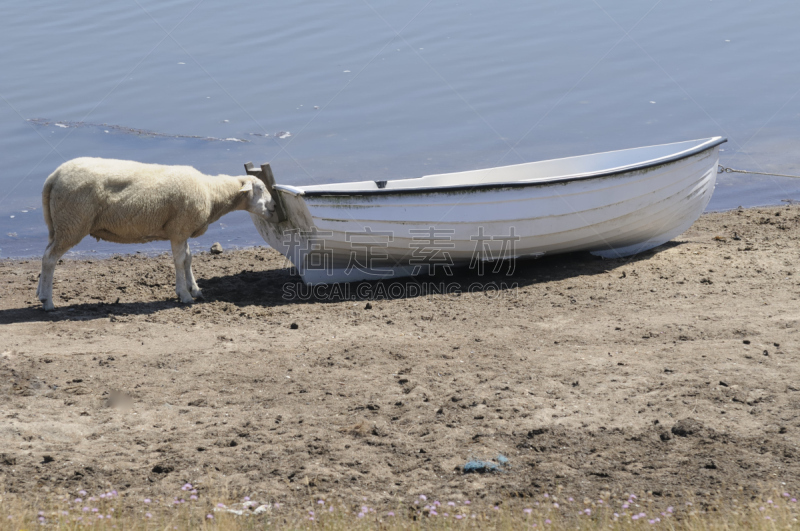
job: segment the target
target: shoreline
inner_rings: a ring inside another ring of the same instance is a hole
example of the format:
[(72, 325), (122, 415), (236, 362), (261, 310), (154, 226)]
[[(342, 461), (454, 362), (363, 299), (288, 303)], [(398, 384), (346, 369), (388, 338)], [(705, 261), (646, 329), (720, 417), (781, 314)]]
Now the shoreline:
[[(118, 252), (106, 251), (82, 250), (78, 251), (70, 250), (62, 259), (74, 260), (87, 259), (105, 259), (120, 255), (127, 256), (139, 254), (145, 254), (149, 256), (156, 256), (163, 253), (170, 253), (169, 243), (165, 241), (152, 243), (160, 243), (167, 246), (162, 250), (135, 250), (147, 244), (116, 244), (104, 241), (99, 245), (130, 249)], [(800, 200), (786, 199), (781, 199), (781, 205), (772, 204), (748, 206), (747, 207), (739, 206), (721, 210), (713, 210), (705, 211), (701, 216), (731, 212), (741, 209), (750, 210), (776, 208), (800, 204)], [(246, 244), (242, 246), (230, 243), (225, 247), (225, 251), (241, 251), (271, 247), (256, 234), (253, 244)], [(40, 259), (47, 243), (45, 238), (40, 238), (41, 253), (22, 256), (0, 256), (0, 262), (7, 261), (22, 261), (36, 259)], [(215, 241), (207, 234), (201, 236), (202, 240), (188, 240), (193, 253), (199, 252), (201, 243), (205, 253)], [(244, 224), (240, 219), (238, 224), (225, 229), (239, 229), (242, 224), (249, 230), (254, 228), (248, 219)], [(215, 234), (221, 244), (228, 234)], [(91, 237), (87, 236), (78, 246), (91, 241)], [(75, 256), (81, 252), (83, 256)]]
[[(668, 244), (629, 259), (601, 260), (582, 253), (552, 256), (518, 264), (514, 276), (494, 275), (488, 280), (516, 284), (514, 289), (378, 298), (285, 297), (287, 286), (300, 287), (277, 252), (264, 248), (195, 254), (194, 270), (208, 300), (187, 307), (176, 303), (171, 255), (136, 254), (65, 261), (55, 269), (54, 313), (44, 313), (34, 299), (39, 259), (0, 259), (0, 282), (5, 288), (0, 303), (0, 413), (8, 428), (0, 433), (0, 481), (10, 493), (94, 487), (157, 495), (174, 491), (175, 484), (222, 485), (232, 492), (260, 493), (280, 501), (327, 494), (384, 504), (400, 496), (424, 494), (463, 499), (526, 497), (559, 489), (576, 497), (604, 492), (652, 492), (655, 497), (682, 499), (688, 493), (758, 491), (762, 486), (783, 483), (792, 493), (800, 488), (800, 372), (799, 309), (800, 207), (791, 204), (704, 214), (689, 231)], [(505, 474), (463, 474), (468, 459), (493, 459), (500, 453), (510, 460)], [(475, 278), (461, 274), (436, 280), (468, 288)]]

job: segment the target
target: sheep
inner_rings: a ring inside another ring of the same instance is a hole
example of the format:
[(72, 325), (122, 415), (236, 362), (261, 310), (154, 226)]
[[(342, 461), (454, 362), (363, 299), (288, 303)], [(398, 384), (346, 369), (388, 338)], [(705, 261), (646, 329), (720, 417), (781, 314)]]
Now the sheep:
[(157, 240), (170, 240), (176, 272), (176, 292), (181, 303), (189, 304), (202, 295), (191, 269), (192, 258), (187, 239), (205, 234), (209, 225), (231, 211), (246, 210), (269, 221), (274, 219), (275, 205), (263, 182), (252, 176), (207, 176), (190, 166), (170, 166), (129, 161), (86, 157), (74, 159), (61, 165), (45, 181), (42, 196), (44, 218), (48, 228), (49, 241), (43, 256), (37, 296), (46, 311), (53, 311), (52, 291), (54, 268), (61, 256), (88, 235), (104, 240), (119, 243), (144, 243)]

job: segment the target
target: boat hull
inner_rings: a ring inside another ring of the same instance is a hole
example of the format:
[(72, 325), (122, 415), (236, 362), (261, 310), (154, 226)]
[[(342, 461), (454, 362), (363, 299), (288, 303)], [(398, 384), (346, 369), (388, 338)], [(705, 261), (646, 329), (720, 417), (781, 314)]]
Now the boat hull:
[(696, 153), (659, 164), (608, 174), (549, 182), (499, 183), (494, 185), (418, 191), (396, 190), (378, 194), (305, 194), (290, 187), (278, 189), (288, 220), (277, 224), (252, 216), (263, 239), (290, 259), (306, 283), (312, 284), (384, 279), (429, 273), (451, 273), (454, 267), (469, 266), (481, 273), (520, 258), (584, 250), (608, 259), (634, 255), (661, 245), (686, 231), (705, 209), (714, 190), (719, 154), (718, 144)]

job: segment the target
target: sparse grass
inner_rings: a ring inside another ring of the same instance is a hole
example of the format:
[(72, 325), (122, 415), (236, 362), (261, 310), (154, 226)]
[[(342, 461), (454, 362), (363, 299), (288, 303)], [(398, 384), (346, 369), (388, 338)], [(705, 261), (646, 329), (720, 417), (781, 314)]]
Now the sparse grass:
[(396, 507), (372, 508), (366, 502), (346, 504), (337, 499), (312, 499), (294, 506), (244, 499), (222, 502), (201, 493), (187, 483), (173, 499), (149, 499), (121, 494), (113, 491), (92, 495), (84, 492), (28, 498), (10, 494), (0, 494), (0, 530), (41, 529), (218, 530), (259, 529), (322, 529), (326, 530), (397, 529), (494, 529), (498, 530), (543, 529), (558, 531), (569, 529), (659, 529), (699, 531), (741, 529), (767, 530), (782, 529), (798, 529), (798, 502), (791, 493), (779, 492), (768, 495), (744, 498), (707, 497), (673, 506), (664, 500), (645, 495), (604, 496), (602, 500), (574, 499), (564, 494), (552, 495), (544, 493), (536, 499), (511, 499), (497, 507), (480, 502), (439, 500), (423, 496), (396, 502)]

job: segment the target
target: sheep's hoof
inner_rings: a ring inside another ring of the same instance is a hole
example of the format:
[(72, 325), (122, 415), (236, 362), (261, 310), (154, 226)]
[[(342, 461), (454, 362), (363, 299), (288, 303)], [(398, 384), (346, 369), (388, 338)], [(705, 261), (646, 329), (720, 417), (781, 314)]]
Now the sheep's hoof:
[(188, 293), (184, 295), (179, 295), (178, 297), (181, 303), (186, 304), (191, 304), (195, 301), (194, 300)]
[(192, 291), (191, 294), (195, 299), (205, 299), (201, 289), (197, 289)]
[(44, 311), (49, 312), (55, 311), (55, 309), (54, 305), (52, 301), (42, 301), (43, 303), (43, 307)]

